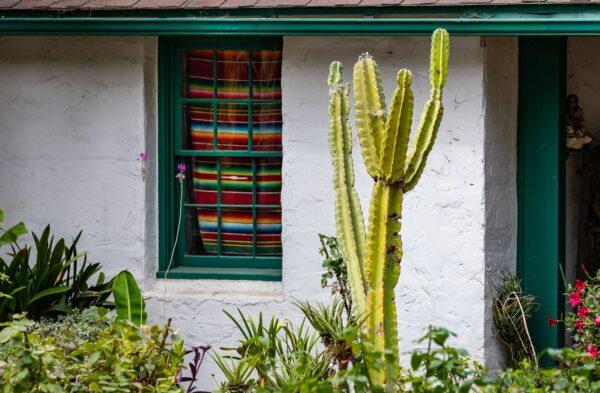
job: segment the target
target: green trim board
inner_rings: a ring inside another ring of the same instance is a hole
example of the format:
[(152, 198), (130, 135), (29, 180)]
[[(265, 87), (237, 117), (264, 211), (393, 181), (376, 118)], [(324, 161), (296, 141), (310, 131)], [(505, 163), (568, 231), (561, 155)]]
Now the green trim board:
[(250, 36), (315, 35), (429, 35), (435, 28), (444, 28), (454, 35), (533, 35), (537, 36), (572, 35), (600, 35), (600, 13), (594, 7), (592, 12), (582, 12), (547, 14), (543, 13), (484, 13), (486, 9), (482, 8), (482, 12), (452, 17), (394, 17), (383, 16), (378, 18), (366, 17), (339, 18), (335, 17), (306, 18), (232, 17), (22, 17), (5, 17), (0, 19), (0, 35), (147, 35), (170, 36), (222, 36), (227, 35)]
[[(170, 270), (166, 276), (169, 279), (217, 279), (240, 280), (280, 281), (282, 278), (282, 273), (281, 269), (259, 269), (237, 268), (225, 268), (177, 267)], [(157, 278), (165, 278), (165, 271), (161, 270), (156, 273)]]
[(564, 345), (564, 327), (550, 328), (547, 323), (548, 318), (560, 318), (564, 313), (564, 288), (560, 272), (565, 262), (565, 166), (564, 103), (566, 87), (566, 39), (558, 37), (550, 38), (526, 38), (519, 39), (519, 93), (518, 116), (518, 231), (517, 270), (526, 293), (536, 296), (539, 307), (528, 324), (537, 350)]
[[(256, 159), (272, 157), (282, 157), (282, 151), (252, 151), (252, 104), (272, 103), (276, 100), (253, 98), (232, 100), (217, 97), (217, 51), (234, 49), (246, 51), (280, 49), (282, 44), (281, 37), (243, 38), (183, 38), (177, 39), (163, 38), (159, 39), (159, 89), (158, 93), (159, 121), (159, 269), (156, 277), (164, 277), (175, 241), (179, 213), (180, 191), (179, 181), (175, 179), (176, 163), (186, 158), (201, 157), (215, 158), (216, 166), (217, 185), (221, 183), (221, 159), (225, 157), (245, 157), (252, 161), (252, 179), (256, 179)], [(268, 209), (281, 209), (280, 206), (258, 204), (256, 182), (252, 184), (252, 203), (248, 205), (223, 204), (221, 187), (216, 187), (217, 199), (215, 204), (184, 203), (184, 209), (214, 209), (217, 213), (217, 223), (221, 223), (222, 211), (232, 208), (252, 210), (252, 255), (230, 255), (222, 253), (221, 226), (217, 224), (216, 254), (192, 255), (187, 253), (186, 220), (182, 218), (179, 238), (168, 278), (202, 278), (225, 279), (272, 280), (281, 279), (281, 256), (261, 255), (257, 252), (257, 211)], [(212, 99), (187, 99), (182, 97), (183, 57), (185, 50), (202, 49), (213, 53), (213, 64)], [(248, 106), (248, 150), (217, 150), (218, 123), (216, 113), (220, 103)], [(210, 106), (213, 111), (213, 135), (212, 150), (186, 150), (182, 139), (184, 122), (181, 114), (186, 104)], [(248, 97), (253, 97), (252, 68), (252, 60), (249, 59)]]

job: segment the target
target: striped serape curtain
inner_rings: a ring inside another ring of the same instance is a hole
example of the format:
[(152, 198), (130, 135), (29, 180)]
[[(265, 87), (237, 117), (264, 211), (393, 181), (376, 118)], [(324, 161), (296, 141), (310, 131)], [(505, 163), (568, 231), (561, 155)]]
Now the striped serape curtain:
[[(192, 150), (213, 150), (248, 151), (249, 120), (252, 126), (252, 150), (257, 151), (281, 151), (282, 120), (281, 103), (276, 101), (281, 99), (281, 50), (243, 51), (211, 51), (195, 50), (186, 52), (187, 82), (186, 90), (188, 97), (203, 98), (214, 98), (221, 99), (249, 99), (251, 78), (252, 84), (252, 96), (249, 104), (218, 101), (215, 106), (211, 103), (188, 106), (185, 113), (188, 130), (188, 144)], [(217, 204), (219, 186), (221, 198), (221, 236), (221, 254), (250, 256), (254, 254), (258, 256), (276, 256), (281, 255), (281, 158), (226, 157), (193, 157), (193, 197), (196, 204)], [(202, 244), (198, 253), (218, 253), (218, 209), (212, 208), (197, 208), (198, 223)], [(256, 220), (256, 240), (253, 236), (253, 215)], [(221, 171), (221, 181), (219, 185), (217, 175), (218, 164)], [(253, 214), (253, 187), (255, 187), (255, 213)], [(257, 178), (253, 180), (253, 159)], [(271, 102), (251, 101), (263, 99)], [(249, 69), (252, 73), (249, 79)]]

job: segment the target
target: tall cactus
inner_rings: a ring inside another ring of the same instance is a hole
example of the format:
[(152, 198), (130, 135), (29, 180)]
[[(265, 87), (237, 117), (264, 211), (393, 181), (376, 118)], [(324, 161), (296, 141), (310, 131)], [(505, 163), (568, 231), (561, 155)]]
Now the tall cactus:
[(362, 55), (354, 66), (353, 79), (357, 134), (367, 172), (374, 180), (366, 232), (361, 208), (354, 185), (354, 172), (352, 160), (352, 134), (348, 120), (349, 106), (348, 84), (343, 83), (341, 62), (330, 64), (328, 82), (330, 89), (329, 113), (330, 117), (329, 143), (334, 165), (335, 213), (336, 231), (342, 245), (355, 312), (366, 318), (364, 335), (376, 358), (384, 360), (385, 368), (374, 366), (368, 368), (373, 386), (392, 386), (398, 372), (398, 346), (397, 317), (394, 290), (399, 278), (402, 249), (400, 234), (403, 195), (414, 188), (422, 173), (442, 118), (442, 90), (446, 81), (449, 52), (449, 35), (444, 29), (438, 29), (433, 33), (430, 60), (430, 96), (425, 105), (410, 151), (408, 151), (413, 112), (412, 73), (402, 68), (397, 75), (397, 83), (388, 112), (377, 63), (367, 54)]

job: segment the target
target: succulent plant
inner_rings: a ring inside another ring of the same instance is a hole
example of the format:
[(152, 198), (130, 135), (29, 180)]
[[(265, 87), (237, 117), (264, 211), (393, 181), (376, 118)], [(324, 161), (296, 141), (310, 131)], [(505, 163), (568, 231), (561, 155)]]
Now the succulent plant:
[[(442, 119), (442, 90), (446, 81), (449, 53), (449, 35), (444, 29), (438, 29), (433, 33), (430, 60), (430, 96), (424, 107), (416, 134), (410, 139), (413, 110), (412, 73), (404, 68), (397, 73), (397, 84), (390, 105), (387, 109), (378, 66), (370, 54), (363, 54), (354, 66), (353, 81), (357, 134), (367, 172), (374, 180), (369, 213), (368, 228), (365, 227), (361, 206), (354, 185), (354, 171), (352, 159), (352, 133), (348, 117), (350, 108), (349, 87), (342, 79), (342, 64), (337, 61), (330, 64), (328, 82), (330, 89), (329, 112), (330, 119), (329, 142), (334, 165), (335, 217), (337, 236), (341, 243), (347, 267), (348, 280), (355, 312), (365, 316), (365, 339), (377, 355), (375, 360), (384, 360), (385, 368), (370, 366), (370, 381), (377, 386), (391, 386), (397, 376), (398, 362), (397, 316), (394, 290), (399, 278), (402, 249), (400, 234), (403, 195), (415, 187), (423, 171)], [(409, 150), (409, 139), (414, 140)]]

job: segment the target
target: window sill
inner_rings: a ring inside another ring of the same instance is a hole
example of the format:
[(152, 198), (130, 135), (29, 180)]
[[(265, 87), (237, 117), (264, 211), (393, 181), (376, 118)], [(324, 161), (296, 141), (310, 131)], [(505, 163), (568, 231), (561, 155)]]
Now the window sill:
[[(241, 268), (224, 268), (202, 267), (177, 267), (172, 269), (168, 272), (167, 279), (206, 279), (229, 280), (242, 280), (265, 281), (281, 281), (282, 277), (281, 269), (263, 269)], [(156, 278), (165, 279), (165, 271), (157, 271)]]

